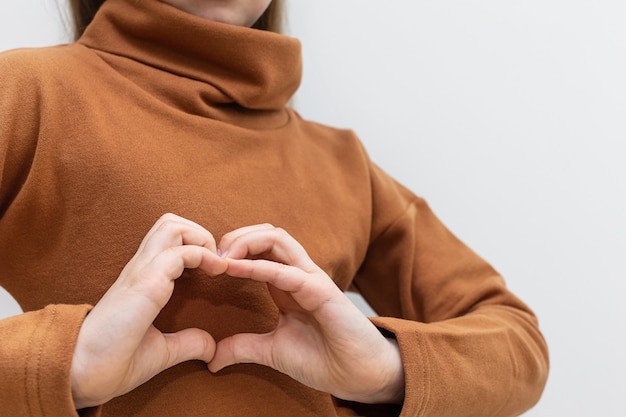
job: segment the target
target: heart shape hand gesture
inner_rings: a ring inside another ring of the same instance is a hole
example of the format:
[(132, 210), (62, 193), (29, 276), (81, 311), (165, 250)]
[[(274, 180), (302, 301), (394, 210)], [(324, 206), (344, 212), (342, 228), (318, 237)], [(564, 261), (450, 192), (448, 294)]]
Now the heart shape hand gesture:
[[(159, 219), (144, 238), (138, 250), (115, 282), (85, 319), (77, 340), (71, 371), (72, 393), (77, 409), (100, 404), (130, 391), (164, 370), (181, 362), (194, 359), (206, 361), (212, 373), (235, 363), (256, 363), (274, 368), (309, 386), (344, 399), (369, 403), (402, 402), (404, 390), (404, 375), (397, 343), (392, 339), (385, 338), (332, 281), (310, 258), (302, 246), (284, 230), (267, 224), (240, 228), (224, 236), (218, 247), (211, 233), (197, 224), (178, 216), (167, 214)], [(187, 329), (171, 334), (163, 334), (151, 324), (172, 295), (175, 281), (186, 268), (198, 268), (213, 276), (223, 274), (267, 283), (271, 295), (279, 310), (278, 326), (268, 334), (237, 334), (215, 343), (211, 335), (201, 329)]]

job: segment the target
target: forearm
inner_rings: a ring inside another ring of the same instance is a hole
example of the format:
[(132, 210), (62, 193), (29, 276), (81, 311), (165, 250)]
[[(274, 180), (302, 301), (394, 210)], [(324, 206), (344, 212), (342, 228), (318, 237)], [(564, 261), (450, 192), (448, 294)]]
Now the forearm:
[(376, 325), (394, 333), (398, 341), (403, 361), (406, 378), (406, 393), (402, 415), (436, 416), (451, 415), (458, 416), (491, 415), (499, 417), (517, 416), (537, 402), (547, 379), (548, 367), (548, 355), (546, 346), (532, 315), (509, 307), (489, 306), (459, 318), (429, 324), (390, 318), (373, 318)]

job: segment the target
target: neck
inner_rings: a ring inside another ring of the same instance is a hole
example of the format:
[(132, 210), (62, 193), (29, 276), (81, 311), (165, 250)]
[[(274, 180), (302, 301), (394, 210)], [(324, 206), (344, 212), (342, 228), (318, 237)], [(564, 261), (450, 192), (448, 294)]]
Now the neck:
[(160, 0), (181, 10), (199, 17), (217, 22), (239, 26), (252, 27), (269, 7), (270, 0), (260, 1), (243, 1), (207, 0), (202, 1), (192, 0)]
[[(197, 92), (196, 100), (191, 100), (190, 90), (186, 87), (179, 90), (187, 96), (181, 97), (180, 102), (211, 103), (220, 108), (240, 108), (249, 111), (282, 111), (299, 85), (301, 74), (300, 44), (297, 40), (273, 32), (223, 24), (195, 16), (161, 1), (106, 0), (91, 24), (78, 42), (102, 52), (107, 59), (119, 58), (129, 66), (134, 62), (136, 66), (156, 68), (161, 75), (172, 74), (174, 79), (194, 80), (203, 86), (195, 85), (193, 91)], [(172, 78), (166, 81), (149, 83), (153, 87), (167, 92), (169, 98), (179, 94)], [(136, 81), (144, 85), (145, 77)]]

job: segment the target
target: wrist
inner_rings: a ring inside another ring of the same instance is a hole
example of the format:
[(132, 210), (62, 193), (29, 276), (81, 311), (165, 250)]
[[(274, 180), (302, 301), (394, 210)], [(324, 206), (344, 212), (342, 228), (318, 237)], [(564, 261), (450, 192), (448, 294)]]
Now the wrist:
[(401, 404), (404, 402), (405, 388), (405, 379), (404, 370), (397, 341), (391, 338), (385, 338), (388, 349), (377, 363), (377, 371), (367, 373), (368, 377), (368, 381), (366, 385), (361, 386), (362, 390), (342, 395), (338, 395), (339, 398), (364, 404)]
[(71, 386), (71, 394), (75, 409), (77, 410), (88, 407), (88, 403), (84, 399), (80, 392), (80, 384), (76, 375), (78, 366), (75, 359), (72, 364), (70, 376)]
[(398, 344), (396, 338), (386, 338), (390, 346), (389, 357), (386, 368), (386, 374), (382, 379), (383, 384), (381, 390), (377, 396), (376, 403), (397, 404), (402, 404), (404, 400), (405, 390), (405, 381), (404, 368)]

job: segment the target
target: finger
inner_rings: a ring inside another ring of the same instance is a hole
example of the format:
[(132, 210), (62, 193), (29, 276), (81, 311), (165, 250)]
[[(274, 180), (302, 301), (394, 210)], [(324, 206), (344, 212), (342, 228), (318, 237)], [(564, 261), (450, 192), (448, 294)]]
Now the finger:
[(322, 305), (337, 298), (343, 294), (333, 281), (323, 272), (316, 274), (307, 273), (300, 268), (266, 260), (259, 259), (255, 260), (243, 259), (228, 259), (228, 265), (226, 273), (231, 276), (251, 279), (256, 281), (268, 283), (282, 291), (290, 293), (299, 306), (307, 311), (315, 311)]
[(115, 293), (113, 301), (130, 298), (133, 304), (130, 308), (147, 320), (154, 320), (159, 312), (169, 300), (174, 290), (174, 281), (180, 277), (186, 268), (192, 269), (199, 268), (213, 276), (225, 273), (229, 262), (207, 249), (199, 246), (186, 245), (172, 247), (160, 253), (153, 259), (138, 270), (130, 272), (112, 286), (111, 291)]
[(238, 238), (246, 234), (254, 231), (265, 230), (270, 230), (276, 228), (271, 224), (266, 223), (262, 224), (259, 224), (242, 227), (228, 233), (223, 236), (222, 237), (219, 244), (219, 251), (223, 256), (228, 253), (233, 242)]
[(217, 251), (215, 239), (210, 232), (198, 224), (182, 217), (169, 213), (162, 216), (154, 225), (146, 235), (141, 243), (137, 252), (149, 256), (153, 256), (159, 252), (171, 246), (187, 244), (191, 244), (205, 247), (213, 252)]
[(182, 330), (178, 332), (164, 335), (167, 346), (168, 353), (168, 357), (162, 370), (189, 360), (201, 360), (208, 363), (213, 359), (216, 348), (216, 344), (212, 336), (205, 331), (200, 329), (191, 328)]
[(125, 351), (130, 355), (136, 348), (162, 309), (168, 303), (174, 288), (173, 281), (179, 277), (185, 268), (200, 268), (213, 275), (223, 274), (227, 266), (227, 261), (204, 247), (186, 245), (172, 248), (163, 252), (151, 262), (138, 270), (133, 270), (121, 276), (118, 280), (105, 294), (90, 313), (86, 320), (92, 323), (92, 328), (99, 329), (100, 335), (94, 334), (92, 338), (117, 341), (114, 345), (119, 350)]
[(161, 279), (171, 281), (180, 277), (185, 269), (192, 269), (199, 268), (211, 275), (217, 275), (225, 273), (228, 266), (228, 261), (204, 247), (192, 245), (185, 245), (171, 247), (161, 252), (148, 264), (144, 268), (138, 279), (155, 281)]
[(232, 259), (228, 258), (228, 263), (226, 273), (231, 276), (241, 278), (248, 278), (256, 281), (268, 283), (284, 291), (291, 292), (296, 292), (302, 289), (311, 275), (296, 267), (277, 262), (261, 259)]
[(105, 295), (99, 304), (119, 306), (123, 299), (126, 304), (125, 309), (132, 313), (135, 321), (146, 327), (151, 323), (169, 300), (174, 288), (174, 280), (178, 279), (186, 268), (199, 268), (211, 275), (219, 275), (226, 271), (229, 262), (206, 248), (192, 245), (172, 247), (162, 252), (149, 262), (136, 271), (132, 268), (117, 281)]
[(241, 333), (221, 340), (217, 345), (214, 357), (208, 364), (208, 369), (215, 373), (228, 366), (239, 363), (254, 363), (267, 366), (274, 367), (271, 354), (271, 346), (272, 338), (271, 333), (267, 334), (251, 334)]
[(284, 229), (278, 228), (264, 228), (249, 231), (238, 236), (233, 240), (228, 251), (221, 256), (237, 259), (264, 254), (271, 260), (298, 267), (308, 272), (315, 272), (319, 269), (311, 259), (304, 248), (290, 235)]

